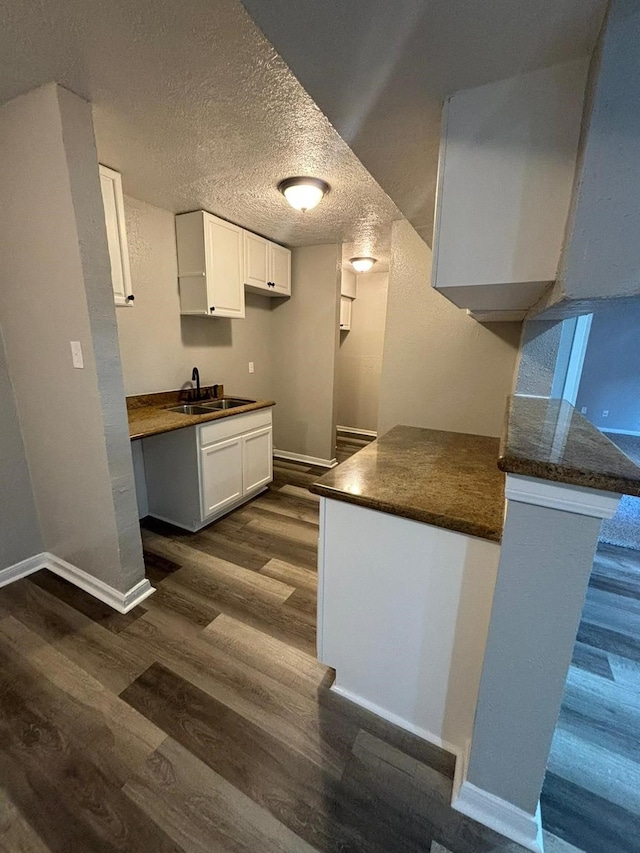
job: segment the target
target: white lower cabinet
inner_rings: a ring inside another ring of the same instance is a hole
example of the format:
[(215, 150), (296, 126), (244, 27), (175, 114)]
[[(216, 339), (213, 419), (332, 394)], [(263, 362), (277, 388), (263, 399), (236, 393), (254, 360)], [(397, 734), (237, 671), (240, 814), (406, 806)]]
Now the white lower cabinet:
[(272, 478), (272, 463), (273, 459), (272, 446), (272, 428), (269, 426), (244, 436), (242, 440), (242, 456), (243, 460), (242, 471), (242, 486), (244, 494), (248, 494), (270, 482)]
[(206, 518), (217, 513), (237, 501), (244, 494), (243, 483), (243, 462), (242, 458), (243, 444), (243, 437), (238, 437), (215, 443), (205, 448), (200, 451), (202, 492), (202, 517)]
[(230, 416), (206, 423), (143, 439), (143, 447), (149, 510), (151, 516), (191, 531), (196, 531), (243, 503), (265, 488), (273, 476), (272, 447), (272, 422), (271, 409), (267, 408), (245, 414)]

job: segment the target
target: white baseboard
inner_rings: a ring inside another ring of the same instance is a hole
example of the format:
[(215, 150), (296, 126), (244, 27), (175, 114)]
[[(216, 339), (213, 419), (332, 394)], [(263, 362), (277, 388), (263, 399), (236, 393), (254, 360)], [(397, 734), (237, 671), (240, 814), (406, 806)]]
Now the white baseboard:
[(456, 768), (459, 763), (464, 767), (462, 750), (429, 731), (369, 701), (334, 683), (330, 689), (344, 698), (403, 729), (440, 748), (456, 756)]
[(144, 578), (124, 593), (117, 590), (100, 580), (95, 578), (79, 568), (51, 554), (46, 554), (46, 568), (77, 586), (110, 606), (121, 613), (126, 613), (155, 592), (148, 579)]
[(535, 853), (544, 853), (544, 848), (539, 804), (534, 815), (533, 815), (465, 780), (459, 788), (457, 796), (452, 803), (453, 808)]
[(366, 437), (377, 438), (377, 432), (375, 431), (367, 430), (345, 426), (338, 425), (336, 428), (338, 434), (347, 434)]
[(604, 426), (596, 427), (606, 435), (609, 434), (637, 437), (640, 437), (640, 432), (632, 430), (620, 429), (612, 429)]
[(43, 562), (44, 554), (39, 554), (32, 557), (28, 558), (1, 570), (0, 571), (0, 587), (4, 586), (29, 575), (43, 568)]
[(124, 593), (117, 590), (100, 580), (93, 577), (83, 570), (48, 552), (44, 552), (0, 571), (0, 587), (24, 577), (42, 569), (46, 569), (67, 580), (107, 604), (120, 613), (126, 613), (152, 594), (155, 590), (151, 585), (148, 579), (144, 578)]
[(273, 449), (273, 456), (287, 461), (297, 462), (310, 465), (329, 468), (333, 468), (338, 464), (335, 458), (330, 460), (291, 452)]

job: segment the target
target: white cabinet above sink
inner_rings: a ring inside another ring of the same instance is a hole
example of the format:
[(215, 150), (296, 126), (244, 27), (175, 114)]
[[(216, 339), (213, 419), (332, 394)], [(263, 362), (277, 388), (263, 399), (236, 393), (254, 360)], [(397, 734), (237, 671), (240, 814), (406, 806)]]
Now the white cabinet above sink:
[(243, 265), (243, 229), (232, 223), (214, 216), (206, 211), (197, 211), (176, 216), (176, 230), (181, 314), (212, 317), (245, 318), (245, 305)]
[(291, 254), (290, 250), (254, 233), (244, 230), (244, 282), (247, 290), (263, 295), (272, 296), (286, 297), (291, 295)]

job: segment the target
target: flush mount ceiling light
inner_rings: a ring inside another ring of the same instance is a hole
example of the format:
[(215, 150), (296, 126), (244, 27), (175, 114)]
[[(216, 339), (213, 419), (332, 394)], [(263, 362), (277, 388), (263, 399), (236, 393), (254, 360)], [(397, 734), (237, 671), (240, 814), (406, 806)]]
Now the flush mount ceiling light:
[(356, 271), (362, 273), (368, 272), (373, 266), (377, 262), (375, 258), (369, 257), (356, 257), (350, 259), (350, 262)]
[(320, 179), (311, 177), (290, 177), (280, 182), (278, 186), (279, 191), (283, 194), (291, 206), (295, 209), (303, 212), (314, 208), (330, 190), (329, 184)]

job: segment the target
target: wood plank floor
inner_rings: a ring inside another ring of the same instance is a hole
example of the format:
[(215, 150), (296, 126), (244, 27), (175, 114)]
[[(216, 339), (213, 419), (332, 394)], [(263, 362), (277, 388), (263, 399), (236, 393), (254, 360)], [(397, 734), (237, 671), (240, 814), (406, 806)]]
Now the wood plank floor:
[(632, 853), (640, 850), (640, 553), (607, 544), (599, 549), (595, 560), (551, 753), (541, 801), (543, 821), (546, 828), (589, 853)]
[[(131, 613), (121, 616), (55, 576), (42, 572), (0, 589), (0, 851), (38, 853), (260, 851), (450, 851), (454, 853), (522, 853), (522, 849), (450, 809), (453, 757), (352, 705), (329, 690), (334, 674), (314, 658), (318, 502), (306, 488), (322, 471), (278, 461), (272, 487), (256, 500), (195, 535), (149, 520), (143, 527), (146, 564), (156, 593)], [(552, 843), (547, 853), (569, 849)]]

